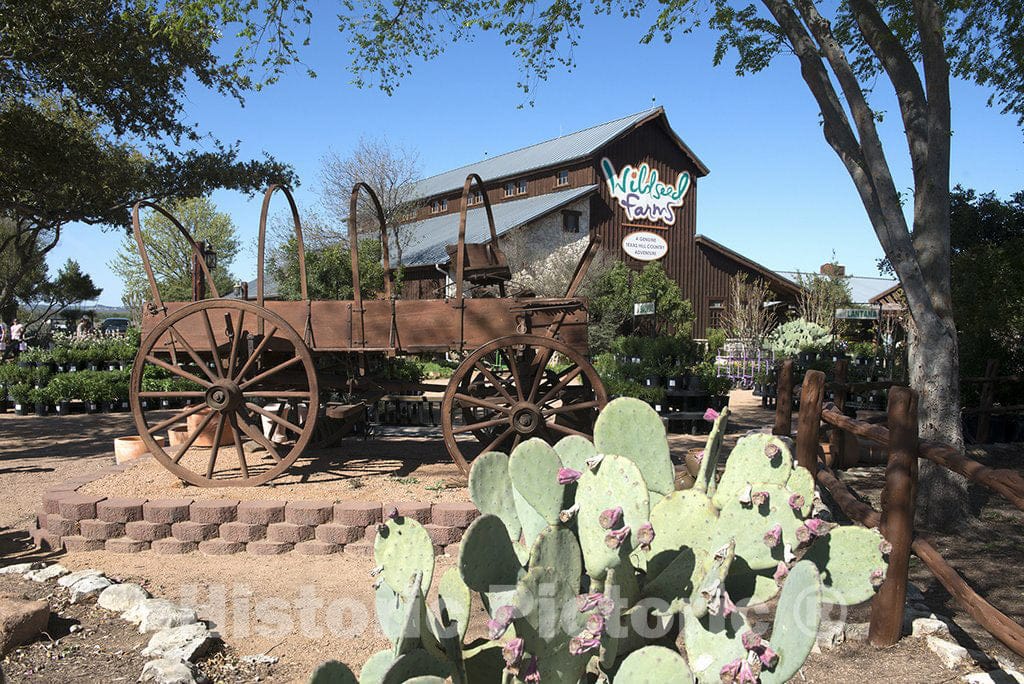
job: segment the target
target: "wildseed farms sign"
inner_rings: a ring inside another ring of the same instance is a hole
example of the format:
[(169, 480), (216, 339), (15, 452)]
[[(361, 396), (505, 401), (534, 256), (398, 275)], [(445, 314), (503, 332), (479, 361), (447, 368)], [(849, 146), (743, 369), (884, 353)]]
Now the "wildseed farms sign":
[(625, 165), (617, 172), (609, 159), (603, 158), (601, 162), (611, 193), (625, 211), (630, 221), (643, 220), (673, 225), (676, 220), (675, 210), (681, 206), (691, 181), (689, 172), (679, 173), (673, 186), (660, 180), (656, 169), (651, 169), (647, 163), (643, 163), (638, 166)]

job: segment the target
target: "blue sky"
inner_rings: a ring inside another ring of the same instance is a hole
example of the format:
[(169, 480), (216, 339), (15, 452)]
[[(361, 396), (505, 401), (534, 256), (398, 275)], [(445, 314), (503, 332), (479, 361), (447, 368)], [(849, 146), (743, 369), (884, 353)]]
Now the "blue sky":
[[(882, 253), (847, 173), (822, 137), (816, 108), (791, 56), (780, 56), (766, 72), (737, 78), (729, 61), (716, 69), (711, 63), (714, 36), (703, 29), (667, 44), (639, 45), (646, 23), (605, 17), (588, 18), (583, 43), (574, 50), (578, 65), (570, 74), (559, 70), (537, 88), (532, 108), (515, 85), (522, 74), (498, 36), (484, 35), (471, 44), (457, 45), (433, 62), (420, 65), (391, 98), (374, 89), (360, 90), (351, 85), (345, 39), (334, 27), (332, 11), (319, 11), (305, 59), (320, 76), (312, 80), (296, 66), (275, 85), (247, 96), (245, 106), (196, 87), (189, 90), (188, 115), (222, 141), (240, 141), (243, 155), (258, 157), (266, 152), (294, 166), (301, 182), (296, 194), (300, 209), (316, 204), (320, 159), (329, 148), (345, 153), (364, 135), (381, 135), (418, 150), (425, 176), (648, 108), (654, 103), (664, 106), (672, 126), (712, 171), (698, 183), (697, 230), (775, 270), (814, 270), (834, 254), (855, 275), (877, 275), (875, 261)], [(986, 106), (987, 91), (959, 81), (953, 87), (952, 182), (1005, 196), (1024, 187), (1024, 136), (1013, 120)], [(104, 290), (99, 303), (119, 305), (122, 285), (106, 266), (119, 246), (120, 234), (93, 227), (70, 226), (49, 260), (52, 269), (74, 257)], [(256, 233), (261, 198), (220, 191), (213, 196), (219, 208), (233, 216), (245, 247), (232, 269), (238, 277), (255, 278)], [(881, 130), (898, 187), (909, 192), (912, 185), (898, 111), (885, 80), (879, 80), (871, 101), (886, 114)]]

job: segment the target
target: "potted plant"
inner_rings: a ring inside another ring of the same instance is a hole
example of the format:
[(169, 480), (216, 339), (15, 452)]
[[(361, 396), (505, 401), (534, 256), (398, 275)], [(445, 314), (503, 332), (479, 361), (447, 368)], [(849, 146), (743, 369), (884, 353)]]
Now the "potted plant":
[(95, 372), (83, 373), (80, 379), (81, 383), (80, 395), (86, 407), (87, 413), (99, 413), (101, 410), (101, 404), (103, 393), (102, 381)]
[(24, 416), (29, 402), (29, 394), (33, 388), (28, 383), (20, 382), (11, 386), (9, 390), (10, 397), (14, 403), (15, 414), (19, 416)]
[(53, 379), (47, 387), (52, 402), (53, 402), (56, 414), (61, 416), (70, 415), (71, 400), (74, 396), (75, 390), (74, 386), (75, 382), (74, 376), (67, 374), (60, 374)]
[(47, 416), (47, 411), (49, 399), (47, 391), (45, 387), (35, 387), (30, 389), (27, 398), (29, 405), (34, 407), (35, 416)]

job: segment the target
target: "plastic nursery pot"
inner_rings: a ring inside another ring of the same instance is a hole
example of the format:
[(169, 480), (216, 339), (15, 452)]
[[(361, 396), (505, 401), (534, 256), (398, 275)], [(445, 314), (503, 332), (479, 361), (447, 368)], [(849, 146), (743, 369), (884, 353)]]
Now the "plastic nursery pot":
[(24, 416), (26, 413), (26, 405), (19, 403), (14, 403), (14, 411), (16, 416)]
[(57, 415), (64, 416), (70, 414), (70, 401), (61, 401), (56, 403), (55, 407), (55, 411)]
[(36, 416), (46, 416), (48, 412), (47, 411), (47, 405), (43, 402), (34, 404), (34, 411)]
[(642, 383), (644, 387), (662, 387), (662, 378), (658, 376), (648, 376), (643, 379)]
[[(149, 453), (148, 448), (140, 436), (128, 436), (115, 438), (114, 445), (115, 460), (118, 465), (129, 461), (135, 460)], [(161, 436), (153, 436), (159, 446), (163, 447), (166, 443), (166, 439)]]
[(101, 412), (101, 403), (93, 401), (86, 402), (86, 407), (87, 413), (93, 414)]

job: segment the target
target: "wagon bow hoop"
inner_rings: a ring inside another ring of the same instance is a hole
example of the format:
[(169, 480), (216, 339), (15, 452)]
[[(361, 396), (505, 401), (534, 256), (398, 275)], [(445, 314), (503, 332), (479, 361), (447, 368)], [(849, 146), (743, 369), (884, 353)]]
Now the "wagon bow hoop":
[(185, 227), (167, 210), (158, 204), (148, 200), (141, 200), (134, 204), (132, 210), (132, 223), (133, 233), (146, 274), (152, 297), (153, 302), (158, 310), (166, 310), (160, 295), (155, 277), (142, 236), (139, 214), (141, 208), (150, 208), (167, 218), (179, 231), (191, 247), (193, 255), (203, 271), (214, 298), (219, 298), (220, 296), (206, 262), (205, 257), (200, 250), (198, 245)]
[(257, 304), (262, 307), (264, 303), (264, 293), (265, 279), (264, 270), (266, 231), (270, 202), (273, 195), (276, 191), (281, 191), (288, 202), (292, 217), (294, 231), (296, 236), (301, 295), (302, 300), (309, 300), (308, 292), (303, 233), (298, 210), (291, 191), (287, 186), (280, 184), (271, 184), (264, 194), (259, 225), (257, 276)]

